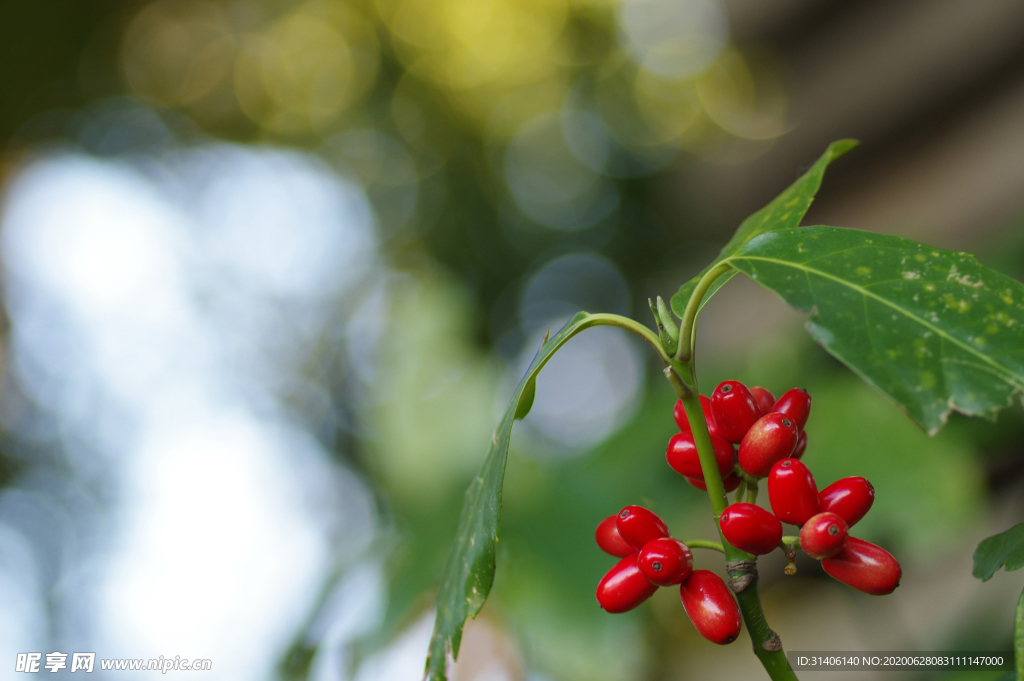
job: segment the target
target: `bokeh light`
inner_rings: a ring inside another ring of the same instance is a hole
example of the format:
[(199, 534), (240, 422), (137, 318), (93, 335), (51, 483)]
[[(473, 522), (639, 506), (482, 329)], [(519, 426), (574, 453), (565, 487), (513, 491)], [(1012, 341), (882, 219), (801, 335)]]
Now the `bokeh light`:
[[(62, 626), (61, 645), (108, 650), (112, 656), (155, 657), (173, 650), (189, 659), (216, 653), (237, 664), (213, 671), (216, 678), (258, 677), (280, 657), (316, 600), (338, 557), (357, 555), (373, 535), (372, 501), (357, 489), (352, 473), (334, 463), (310, 427), (290, 415), (289, 398), (299, 385), (323, 380), (302, 370), (309, 352), (335, 322), (335, 310), (367, 275), (375, 252), (372, 217), (359, 190), (341, 181), (313, 158), (287, 151), (211, 145), (168, 152), (157, 165), (95, 160), (79, 154), (58, 154), (29, 164), (11, 184), (3, 216), (6, 303), (12, 319), (11, 374), (20, 390), (54, 429), (51, 437), (77, 455), (65, 463), (84, 480), (110, 482), (90, 510), (76, 509), (37, 481), (11, 491), (6, 522), (68, 514), (118, 531), (97, 543), (62, 542), (64, 567), (74, 580), (57, 601), (57, 613), (76, 614)], [(38, 440), (9, 414), (6, 427), (29, 440)], [(14, 601), (15, 615), (30, 624), (39, 617)], [(44, 537), (32, 531), (23, 538), (35, 555)], [(43, 646), (30, 625), (20, 646)], [(16, 501), (31, 493), (44, 503), (33, 508)], [(40, 594), (46, 583), (26, 589)]]

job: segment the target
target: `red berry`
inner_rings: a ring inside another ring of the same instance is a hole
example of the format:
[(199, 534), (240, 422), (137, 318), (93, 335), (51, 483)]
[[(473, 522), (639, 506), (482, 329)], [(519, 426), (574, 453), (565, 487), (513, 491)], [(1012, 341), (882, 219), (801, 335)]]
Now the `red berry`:
[(745, 385), (738, 381), (725, 381), (717, 386), (711, 398), (712, 413), (722, 436), (727, 440), (734, 443), (740, 443), (749, 429), (762, 415), (757, 401)]
[(893, 592), (899, 584), (902, 572), (899, 564), (893, 556), (882, 548), (869, 542), (850, 536), (847, 540), (844, 548), (834, 556), (822, 560), (822, 566), (826, 573), (841, 582), (855, 589), (871, 595), (885, 595)]
[(613, 514), (600, 522), (596, 530), (596, 540), (599, 547), (607, 553), (614, 556), (623, 557), (630, 555), (636, 551), (626, 543), (619, 533), (617, 527), (618, 514)]
[(693, 566), (693, 558), (690, 549), (681, 541), (670, 538), (660, 538), (648, 542), (639, 554), (637, 563), (640, 571), (647, 580), (658, 586), (670, 586), (681, 583), (690, 576)]
[(850, 528), (865, 516), (872, 505), (875, 495), (875, 490), (869, 481), (862, 477), (854, 476), (838, 480), (825, 488), (819, 495), (821, 510), (836, 513), (842, 517)]
[[(722, 479), (725, 492), (731, 492), (738, 488), (742, 480), (734, 473), (731, 473)], [(693, 478), (687, 477), (684, 479), (695, 487), (703, 491), (707, 491), (707, 487), (704, 481)]]
[(723, 536), (732, 545), (744, 551), (757, 555), (768, 554), (777, 547), (782, 537), (783, 529), (780, 520), (764, 509), (754, 504), (746, 503), (736, 503), (727, 507), (720, 517), (720, 525)]
[(637, 555), (633, 554), (623, 558), (604, 575), (597, 588), (596, 596), (601, 608), (610, 613), (620, 613), (633, 609), (652, 595), (659, 588), (647, 580), (640, 571), (637, 562)]
[(805, 430), (801, 430), (796, 446), (790, 458), (800, 459), (803, 455), (806, 449), (807, 443), (807, 434)]
[(811, 397), (805, 390), (798, 388), (793, 388), (782, 395), (772, 407), (771, 411), (783, 413), (791, 417), (797, 424), (800, 431), (805, 427), (809, 414), (811, 406)]
[(632, 505), (624, 508), (616, 517), (616, 526), (620, 537), (638, 553), (650, 540), (669, 536), (669, 531), (663, 522), (657, 515), (645, 508), (638, 506)]
[(799, 535), (800, 543), (800, 548), (813, 558), (821, 560), (830, 557), (842, 550), (848, 538), (848, 526), (841, 516), (828, 512), (822, 512), (810, 518), (804, 523)]
[(794, 449), (799, 436), (799, 431), (795, 422), (785, 414), (774, 412), (762, 417), (750, 428), (739, 447), (738, 460), (740, 465), (748, 474), (758, 477), (766, 477), (775, 463), (790, 456)]
[[(709, 431), (712, 435), (722, 436), (712, 414), (711, 405), (711, 400), (706, 396), (700, 395), (701, 406), (706, 420)], [(681, 433), (688, 433), (692, 432), (686, 413), (681, 400), (677, 400), (674, 409), (674, 418)]]
[(807, 520), (821, 511), (817, 487), (812, 474), (807, 467), (795, 458), (787, 458), (774, 464), (769, 474), (767, 486), (771, 508), (776, 517), (783, 522), (799, 526), (804, 524)]
[[(670, 466), (677, 472), (686, 477), (703, 481), (704, 478), (695, 444), (691, 433), (678, 433), (671, 438), (668, 444), (666, 458)], [(724, 477), (732, 472), (735, 458), (735, 451), (731, 443), (719, 437), (712, 434), (711, 439), (720, 473)]]
[(680, 595), (686, 613), (700, 634), (709, 640), (720, 645), (731, 643), (738, 637), (741, 626), (741, 618), (739, 609), (724, 581), (713, 572), (706, 570), (695, 570), (681, 586)]
[(772, 392), (765, 388), (759, 386), (755, 386), (750, 388), (751, 393), (757, 402), (762, 414), (766, 414), (772, 411), (771, 407), (775, 404), (776, 399)]

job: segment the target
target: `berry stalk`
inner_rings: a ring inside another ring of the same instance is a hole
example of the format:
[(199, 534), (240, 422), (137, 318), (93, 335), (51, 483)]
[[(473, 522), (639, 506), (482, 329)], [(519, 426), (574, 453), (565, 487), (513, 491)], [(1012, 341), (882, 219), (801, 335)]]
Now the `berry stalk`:
[[(769, 626), (764, 615), (757, 588), (757, 575), (752, 555), (742, 551), (729, 543), (721, 536), (730, 577), (735, 585), (736, 581), (748, 580), (746, 586), (736, 594), (742, 617), (752, 641), (753, 649), (772, 681), (798, 681), (789, 664), (778, 636)], [(711, 439), (701, 406), (691, 358), (689, 362), (670, 361), (670, 366), (678, 381), (670, 380), (682, 402), (692, 429), (694, 440), (715, 518), (716, 527), (719, 527), (719, 518), (727, 506), (724, 487)]]

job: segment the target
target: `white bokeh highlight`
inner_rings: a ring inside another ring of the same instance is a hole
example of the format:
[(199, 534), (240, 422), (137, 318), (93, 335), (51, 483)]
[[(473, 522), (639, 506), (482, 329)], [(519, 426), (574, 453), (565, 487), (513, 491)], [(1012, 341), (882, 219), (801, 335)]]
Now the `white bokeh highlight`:
[(728, 19), (723, 6), (716, 0), (623, 0), (619, 14), (620, 41), (635, 61), (647, 70), (664, 78), (682, 80), (696, 75), (709, 67), (725, 47), (728, 39)]
[[(21, 392), (54, 422), (51, 443), (78, 474), (102, 488), (96, 522), (111, 529), (104, 541), (69, 559), (87, 565), (63, 597), (92, 604), (80, 626), (47, 619), (43, 590), (32, 568), (44, 546), (8, 512), (22, 489), (7, 489), (0, 497), (0, 653), (11, 660), (10, 650), (95, 650), (99, 657), (201, 657), (215, 660), (207, 679), (269, 679), (339, 565), (364, 551), (374, 532), (373, 498), (350, 472), (339, 466), (287, 406), (287, 392), (317, 379), (304, 374), (304, 364), (325, 334), (359, 304), (357, 289), (375, 268), (376, 248), (371, 212), (363, 195), (310, 156), (284, 150), (207, 145), (129, 163), (68, 153), (41, 158), (24, 168), (8, 187), (1, 216), (5, 299), (10, 318), (10, 370)], [(8, 430), (39, 440), (6, 411)], [(383, 600), (380, 579), (365, 586)], [(61, 603), (49, 612), (61, 618)]]

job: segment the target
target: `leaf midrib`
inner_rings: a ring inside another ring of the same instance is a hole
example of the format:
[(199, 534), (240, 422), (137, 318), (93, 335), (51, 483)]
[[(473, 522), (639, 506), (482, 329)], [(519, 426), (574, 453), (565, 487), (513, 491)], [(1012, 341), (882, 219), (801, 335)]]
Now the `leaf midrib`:
[[(926, 320), (864, 288), (849, 281), (805, 265), (770, 257), (745, 255), (732, 255), (722, 260), (725, 262), (743, 260), (752, 260), (768, 262), (813, 274), (836, 282), (858, 292), (866, 298), (870, 297), (884, 305), (917, 322), (957, 346), (991, 366), (999, 376), (1019, 389), (1024, 389), (1024, 383), (1013, 373), (1004, 366), (992, 360), (990, 356), (979, 352), (972, 347), (944, 331)], [(944, 356), (941, 361), (947, 361)]]

